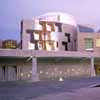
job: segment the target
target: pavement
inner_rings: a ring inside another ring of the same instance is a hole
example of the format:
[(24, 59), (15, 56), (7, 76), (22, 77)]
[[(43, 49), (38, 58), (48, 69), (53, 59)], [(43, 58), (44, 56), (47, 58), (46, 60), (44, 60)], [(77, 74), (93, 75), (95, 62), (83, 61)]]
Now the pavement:
[(54, 95), (56, 94), (51, 95), (47, 95), (42, 97), (39, 97), (35, 99), (30, 99), (33, 100), (100, 100), (100, 87), (98, 88), (84, 88), (77, 90), (72, 93), (68, 92), (61, 93)]
[(100, 78), (98, 77), (94, 78), (89, 78), (73, 79), (67, 79), (62, 82), (56, 81), (45, 81), (35, 82), (35, 83), (23, 81), (9, 82), (0, 82), (0, 100), (84, 100), (82, 99), (87, 100), (100, 100), (100, 88), (98, 87), (94, 87), (95, 85), (99, 85), (100, 83)]

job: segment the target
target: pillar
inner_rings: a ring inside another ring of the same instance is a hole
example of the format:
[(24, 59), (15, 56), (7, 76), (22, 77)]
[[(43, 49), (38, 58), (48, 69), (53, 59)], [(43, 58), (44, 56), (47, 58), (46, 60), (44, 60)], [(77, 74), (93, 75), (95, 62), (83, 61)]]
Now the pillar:
[(34, 57), (32, 59), (32, 82), (34, 82), (39, 81), (39, 77), (37, 71), (37, 59), (38, 58)]
[(91, 68), (90, 69), (91, 77), (95, 77), (96, 76), (95, 72), (94, 63), (94, 57), (91, 57)]

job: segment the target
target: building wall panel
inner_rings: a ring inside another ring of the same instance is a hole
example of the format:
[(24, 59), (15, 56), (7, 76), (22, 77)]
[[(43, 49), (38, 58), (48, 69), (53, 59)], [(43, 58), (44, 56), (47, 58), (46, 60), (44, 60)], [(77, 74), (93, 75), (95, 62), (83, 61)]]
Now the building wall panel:
[(57, 81), (60, 77), (65, 79), (68, 78), (75, 78), (79, 77), (77, 78), (82, 77), (89, 77), (90, 75), (90, 62), (88, 61), (80, 60), (80, 62), (76, 61), (78, 62), (72, 62), (74, 61), (70, 62), (72, 61), (64, 63), (58, 63), (60, 62), (56, 63), (52, 63), (54, 62), (48, 63), (44, 62), (42, 63), (38, 63), (38, 71), (40, 80), (45, 80), (46, 79), (50, 80), (57, 79)]

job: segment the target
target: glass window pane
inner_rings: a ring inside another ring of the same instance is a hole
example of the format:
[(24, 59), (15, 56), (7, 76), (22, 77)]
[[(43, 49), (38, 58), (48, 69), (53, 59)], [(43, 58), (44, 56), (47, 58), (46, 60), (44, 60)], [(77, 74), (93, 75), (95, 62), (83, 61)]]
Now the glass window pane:
[(86, 49), (90, 49), (93, 48), (93, 39), (88, 38), (86, 39), (85, 40), (85, 47)]

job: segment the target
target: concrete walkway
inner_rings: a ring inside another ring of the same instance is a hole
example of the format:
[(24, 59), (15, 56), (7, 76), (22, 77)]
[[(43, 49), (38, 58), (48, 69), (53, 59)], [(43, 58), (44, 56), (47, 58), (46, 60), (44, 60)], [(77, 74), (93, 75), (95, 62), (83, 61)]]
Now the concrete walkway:
[[(68, 92), (60, 93), (58, 94), (48, 95), (41, 97), (35, 99), (36, 100), (100, 100), (100, 88), (84, 88), (77, 90), (72, 93)], [(33, 99), (31, 99), (31, 100), (35, 100)]]
[[(91, 88), (91, 86), (95, 85), (93, 84), (98, 84), (100, 83), (100, 79), (98, 78), (84, 78), (80, 79), (69, 79), (69, 80), (67, 79), (62, 82), (56, 81), (42, 81), (33, 83), (31, 82), (18, 81), (14, 82), (0, 82), (0, 100), (83, 100), (82, 98), (84, 97), (84, 99), (85, 100), (100, 100), (99, 96), (100, 90), (99, 92), (99, 88)], [(92, 95), (93, 97), (94, 98), (96, 97), (98, 99), (91, 99)], [(86, 97), (90, 98), (90, 99), (85, 98)], [(92, 92), (96, 91), (95, 92), (95, 93)]]

